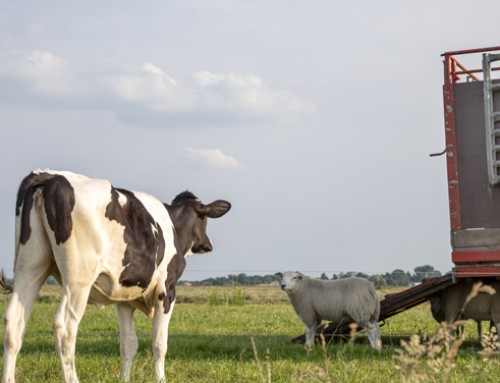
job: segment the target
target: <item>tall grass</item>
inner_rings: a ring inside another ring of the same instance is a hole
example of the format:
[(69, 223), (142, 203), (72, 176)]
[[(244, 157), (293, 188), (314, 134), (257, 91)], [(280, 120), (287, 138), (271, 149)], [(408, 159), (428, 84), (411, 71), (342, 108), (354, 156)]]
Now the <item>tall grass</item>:
[(241, 306), (245, 305), (246, 301), (246, 295), (243, 289), (238, 287), (234, 287), (228, 291), (224, 291), (222, 294), (216, 290), (211, 290), (209, 297), (208, 304), (212, 306), (230, 305), (237, 306)]

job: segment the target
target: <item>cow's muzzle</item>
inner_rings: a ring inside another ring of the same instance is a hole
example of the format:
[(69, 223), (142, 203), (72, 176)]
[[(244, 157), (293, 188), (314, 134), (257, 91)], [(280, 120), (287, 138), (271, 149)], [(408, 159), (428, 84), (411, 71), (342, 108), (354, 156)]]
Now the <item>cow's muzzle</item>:
[(208, 244), (196, 245), (192, 247), (192, 252), (196, 254), (201, 254), (209, 252), (211, 252), (213, 249), (212, 245), (209, 242)]

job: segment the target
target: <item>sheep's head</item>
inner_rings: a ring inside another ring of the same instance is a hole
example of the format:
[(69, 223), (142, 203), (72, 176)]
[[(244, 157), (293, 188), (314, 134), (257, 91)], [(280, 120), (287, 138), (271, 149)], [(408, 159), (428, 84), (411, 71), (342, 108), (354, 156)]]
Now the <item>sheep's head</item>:
[(280, 285), (282, 290), (287, 291), (285, 292), (293, 291), (296, 286), (297, 282), (301, 280), (306, 277), (305, 275), (299, 272), (295, 272), (289, 271), (288, 272), (280, 273), (280, 272), (275, 274), (275, 275), (280, 277), (281, 281)]

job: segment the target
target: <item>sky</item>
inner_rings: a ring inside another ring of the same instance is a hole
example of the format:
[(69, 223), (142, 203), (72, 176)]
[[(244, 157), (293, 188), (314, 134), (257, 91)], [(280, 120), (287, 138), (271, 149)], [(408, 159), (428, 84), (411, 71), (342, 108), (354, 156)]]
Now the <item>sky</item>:
[[(314, 275), (357, 271), (370, 274), (404, 270), (430, 264), (443, 273), (452, 270), (445, 157), (428, 157), (445, 148), (442, 97), (443, 69), (442, 52), (500, 45), (499, 1), (484, 0), (479, 9), (463, 0), (381, 1), (212, 0), (194, 1), (0, 1), (0, 266), (12, 275), (14, 252), (14, 208), (18, 184), (33, 168), (68, 170), (92, 177), (109, 179), (114, 186), (151, 193), (167, 204), (181, 191), (190, 190), (206, 204), (218, 199), (231, 201), (232, 209), (226, 216), (209, 221), (208, 233), (214, 245), (213, 253), (190, 256), (182, 280), (192, 280), (243, 273), (251, 275), (296, 270)], [(480, 67), (480, 58), (470, 58), (472, 66)]]

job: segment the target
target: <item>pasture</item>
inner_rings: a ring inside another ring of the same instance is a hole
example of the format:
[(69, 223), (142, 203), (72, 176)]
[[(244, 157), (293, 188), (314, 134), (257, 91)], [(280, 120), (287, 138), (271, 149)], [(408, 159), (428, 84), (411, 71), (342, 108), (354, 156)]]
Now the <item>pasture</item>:
[[(287, 344), (288, 340), (303, 333), (303, 325), (288, 302), (286, 294), (276, 287), (178, 287), (178, 297), (171, 323), (166, 368), (168, 382), (225, 382), (229, 383), (244, 382), (347, 382), (385, 383), (396, 382), (472, 382), (477, 383), (496, 382), (500, 373), (500, 357), (494, 353), (484, 354), (477, 343), (475, 325), (469, 322), (466, 327), (467, 339), (461, 346), (456, 357), (443, 345), (434, 347), (435, 355), (424, 351), (425, 341), (440, 326), (432, 319), (428, 303), (389, 319), (381, 329), (383, 337), (383, 348), (380, 354), (369, 347), (366, 337), (362, 332), (351, 342), (338, 342), (306, 350), (303, 345)], [(118, 382), (121, 368), (119, 350), (118, 326), (114, 306), (108, 306), (102, 309), (89, 305), (81, 323), (77, 345), (77, 368), (81, 382)], [(55, 353), (51, 323), (57, 307), (59, 288), (44, 286), (29, 324), (17, 366), (18, 382), (61, 382), (59, 359)], [(135, 313), (136, 327), (139, 338), (139, 351), (133, 363), (132, 382), (153, 382), (153, 358), (151, 352), (151, 321), (141, 313)], [(1, 295), (0, 310), (5, 309), (6, 297)], [(400, 351), (402, 339), (410, 344), (404, 351)], [(390, 291), (378, 291), (381, 296)]]

